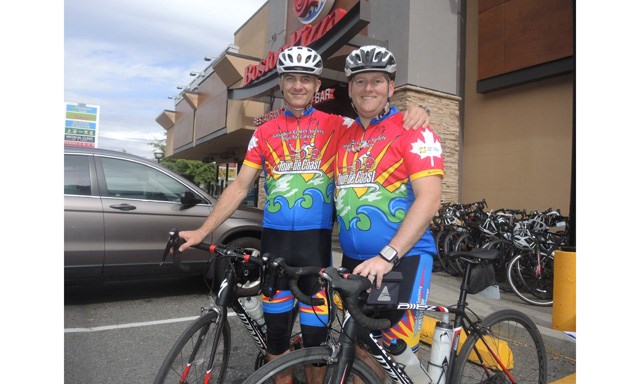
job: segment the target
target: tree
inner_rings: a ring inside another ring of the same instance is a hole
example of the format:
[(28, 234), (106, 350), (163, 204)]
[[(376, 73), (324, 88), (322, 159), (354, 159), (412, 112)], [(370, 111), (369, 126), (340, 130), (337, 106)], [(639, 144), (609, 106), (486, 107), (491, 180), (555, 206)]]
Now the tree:
[[(205, 189), (208, 190), (210, 185), (215, 183), (217, 178), (217, 168), (215, 163), (206, 163), (197, 160), (177, 159), (171, 159), (164, 157), (160, 160), (160, 164), (178, 173)], [(162, 139), (157, 139), (149, 145), (165, 153), (166, 147), (166, 136)]]

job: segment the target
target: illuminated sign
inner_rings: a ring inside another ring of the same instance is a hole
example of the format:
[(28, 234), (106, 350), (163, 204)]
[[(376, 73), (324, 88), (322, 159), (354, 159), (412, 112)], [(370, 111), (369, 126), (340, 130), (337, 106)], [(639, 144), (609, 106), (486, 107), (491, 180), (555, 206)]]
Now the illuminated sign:
[(245, 86), (257, 80), (275, 68), (279, 54), (284, 50), (292, 46), (308, 46), (326, 34), (341, 18), (345, 16), (347, 12), (343, 9), (338, 8), (326, 16), (318, 23), (312, 26), (307, 24), (290, 35), (288, 43), (283, 46), (276, 52), (271, 52), (261, 61), (255, 65), (250, 65), (245, 68), (243, 86)]
[(326, 16), (333, 6), (334, 0), (295, 0), (293, 8), (295, 14), (302, 24), (310, 24), (315, 20), (320, 19)]
[[(316, 93), (312, 101), (312, 105), (319, 104), (330, 100), (334, 100), (335, 98), (334, 94), (335, 90), (334, 88), (328, 88), (323, 90)], [(258, 126), (268, 121), (277, 117), (283, 113), (286, 108), (283, 107), (277, 110), (271, 111), (261, 116), (254, 118), (254, 125)]]

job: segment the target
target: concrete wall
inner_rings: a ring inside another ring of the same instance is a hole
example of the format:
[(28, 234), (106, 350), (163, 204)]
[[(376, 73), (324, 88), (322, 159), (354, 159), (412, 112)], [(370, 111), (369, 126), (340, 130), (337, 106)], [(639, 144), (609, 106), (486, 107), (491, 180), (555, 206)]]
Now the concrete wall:
[(397, 84), (410, 84), (444, 93), (459, 95), (458, 82), (459, 53), (458, 10), (460, 0), (396, 0), (394, 1), (371, 1), (372, 19), (368, 27), (368, 36), (379, 40), (388, 41), (388, 47), (394, 54), (398, 61)]

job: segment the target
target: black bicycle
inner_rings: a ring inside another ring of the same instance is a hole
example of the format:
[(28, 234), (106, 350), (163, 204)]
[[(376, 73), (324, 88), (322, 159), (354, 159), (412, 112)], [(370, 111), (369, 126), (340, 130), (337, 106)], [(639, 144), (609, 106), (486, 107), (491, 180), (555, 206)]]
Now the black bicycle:
[[(402, 303), (369, 305), (363, 299), (371, 285), (367, 278), (357, 275), (349, 274), (332, 267), (321, 269), (318, 273), (328, 290), (328, 297), (333, 297), (332, 292), (337, 292), (345, 309), (342, 325), (342, 330), (337, 338), (332, 334), (323, 346), (306, 348), (294, 351), (264, 365), (247, 378), (244, 384), (272, 383), (275, 375), (288, 370), (302, 371), (305, 365), (328, 366), (324, 383), (351, 383), (356, 377), (365, 383), (382, 383), (370, 365), (355, 354), (357, 344), (368, 352), (386, 372), (386, 379), (396, 383), (409, 384), (413, 382), (404, 369), (374, 338), (371, 330), (388, 328), (391, 324), (387, 318), (375, 318), (374, 313), (381, 310), (412, 308), (454, 315), (451, 348), (442, 361), (436, 361), (438, 375), (433, 374), (427, 383), (530, 383), (545, 384), (547, 380), (547, 368), (546, 353), (543, 340), (535, 324), (523, 313), (513, 310), (501, 310), (481, 318), (468, 307), (466, 300), (468, 292), (477, 292), (493, 281), (482, 273), (487, 266), (491, 267), (498, 254), (497, 250), (476, 250), (469, 252), (460, 252), (449, 255), (466, 261), (458, 303), (448, 307)], [(312, 299), (302, 294), (292, 280), (290, 287), (295, 297), (303, 303)], [(335, 304), (330, 302), (330, 320), (334, 319), (336, 313)]]
[[(273, 286), (279, 272), (267, 273), (269, 265), (267, 255), (260, 256), (259, 252), (230, 245), (214, 245), (201, 243), (193, 247), (210, 253), (209, 263), (226, 259), (229, 263), (225, 271), (224, 278), (217, 289), (215, 284), (211, 284), (207, 305), (200, 310), (200, 316), (189, 324), (172, 347), (162, 364), (156, 377), (154, 383), (194, 383), (224, 383), (231, 349), (231, 333), (227, 315), (230, 308), (235, 313), (251, 336), (258, 350), (254, 368), (258, 368), (266, 362), (266, 333), (248, 313), (241, 303), (240, 298), (253, 297), (259, 294), (263, 286)], [(175, 229), (170, 231), (161, 265), (166, 260), (169, 254), (176, 254), (178, 248), (184, 241), (179, 236), (179, 231)], [(295, 350), (302, 346), (300, 332), (293, 332), (289, 350)], [(297, 305), (294, 309), (294, 316), (297, 316)]]

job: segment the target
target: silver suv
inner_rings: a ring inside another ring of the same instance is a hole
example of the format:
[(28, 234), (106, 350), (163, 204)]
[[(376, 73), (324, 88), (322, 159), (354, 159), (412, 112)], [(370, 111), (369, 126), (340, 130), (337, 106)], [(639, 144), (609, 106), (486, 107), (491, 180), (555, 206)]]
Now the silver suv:
[[(65, 282), (90, 279), (133, 278), (151, 276), (202, 274), (208, 273), (211, 277), (212, 270), (205, 271), (207, 254), (198, 250), (190, 249), (181, 254), (177, 262), (170, 258), (164, 266), (159, 266), (170, 230), (175, 227), (181, 230), (194, 229), (200, 226), (218, 201), (185, 178), (155, 162), (134, 155), (102, 149), (65, 147), (64, 174), (64, 251)], [(242, 206), (205, 241), (211, 243), (234, 244), (246, 248), (259, 249), (263, 214), (261, 209), (246, 206)]]

